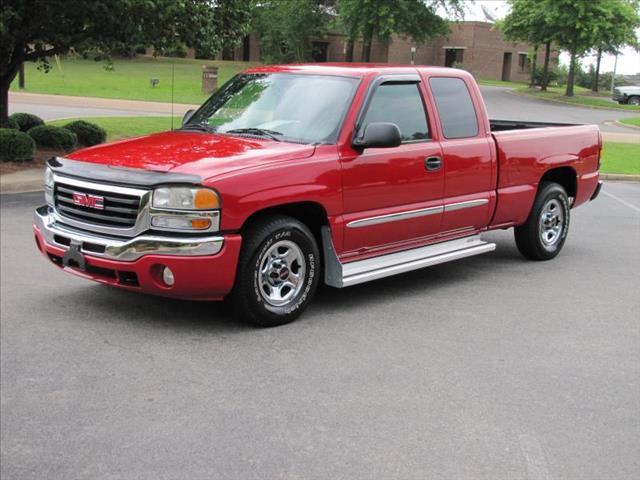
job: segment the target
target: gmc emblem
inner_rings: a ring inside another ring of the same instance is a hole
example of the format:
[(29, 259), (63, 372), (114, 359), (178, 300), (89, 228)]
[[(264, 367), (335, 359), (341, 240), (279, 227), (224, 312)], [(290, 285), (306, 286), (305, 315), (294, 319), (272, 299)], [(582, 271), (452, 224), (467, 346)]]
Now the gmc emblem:
[(104, 210), (104, 197), (83, 193), (73, 192), (72, 202), (76, 205), (89, 208), (100, 210)]

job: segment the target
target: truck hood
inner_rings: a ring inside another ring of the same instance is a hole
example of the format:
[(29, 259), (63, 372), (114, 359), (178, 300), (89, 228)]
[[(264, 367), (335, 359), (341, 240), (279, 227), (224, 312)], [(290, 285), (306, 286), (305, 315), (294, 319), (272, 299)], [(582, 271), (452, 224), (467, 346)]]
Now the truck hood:
[(232, 172), (241, 169), (264, 166), (279, 161), (305, 158), (314, 154), (315, 146), (225, 135), (219, 135), (201, 132), (169, 131), (96, 146), (77, 151), (66, 157), (74, 160), (107, 165), (115, 167), (133, 168), (153, 171), (187, 173), (200, 176), (204, 179)]

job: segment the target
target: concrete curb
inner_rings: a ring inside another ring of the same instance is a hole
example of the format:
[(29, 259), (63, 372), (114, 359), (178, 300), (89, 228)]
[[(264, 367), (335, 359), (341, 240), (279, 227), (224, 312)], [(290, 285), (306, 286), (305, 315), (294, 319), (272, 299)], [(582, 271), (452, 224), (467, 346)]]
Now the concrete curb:
[(613, 122), (612, 123), (617, 126), (631, 129), (640, 131), (640, 126), (637, 126), (624, 123), (618, 120), (617, 120)]
[(600, 180), (615, 181), (623, 181), (636, 182), (640, 182), (640, 175), (615, 174), (600, 173)]
[[(507, 89), (506, 92), (510, 94), (533, 99), (549, 102), (572, 106), (574, 107), (587, 108), (599, 110), (604, 110), (626, 112), (634, 113), (634, 110), (611, 107), (612, 108), (601, 106), (585, 105), (568, 102), (560, 100), (540, 97), (517, 91), (514, 89)], [(640, 113), (640, 110), (637, 111)]]
[(34, 168), (13, 173), (1, 175), (0, 178), (0, 193), (4, 194), (11, 193), (21, 193), (43, 191), (43, 169), (39, 168)]

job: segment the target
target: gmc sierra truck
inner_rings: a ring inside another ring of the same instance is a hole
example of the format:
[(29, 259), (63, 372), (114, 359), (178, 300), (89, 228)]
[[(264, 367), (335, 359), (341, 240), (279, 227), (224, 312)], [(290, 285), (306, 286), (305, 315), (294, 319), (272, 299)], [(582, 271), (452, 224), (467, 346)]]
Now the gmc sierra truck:
[(35, 211), (34, 231), (37, 247), (51, 263), (75, 275), (127, 290), (191, 300), (219, 300), (229, 297), (239, 318), (264, 326), (280, 325), (296, 319), (310, 302), (320, 282), (340, 288), (495, 250), (495, 244), (480, 239), (481, 232), (514, 227), (517, 249), (530, 260), (550, 260), (560, 252), (567, 238), (571, 209), (597, 197), (600, 189), (599, 170), (602, 141), (597, 126), (490, 120), (474, 77), (463, 71), (447, 68), (362, 64), (272, 65), (249, 69), (224, 84), (196, 111), (188, 111), (180, 129), (91, 147), (49, 160), (45, 175), (45, 205)]

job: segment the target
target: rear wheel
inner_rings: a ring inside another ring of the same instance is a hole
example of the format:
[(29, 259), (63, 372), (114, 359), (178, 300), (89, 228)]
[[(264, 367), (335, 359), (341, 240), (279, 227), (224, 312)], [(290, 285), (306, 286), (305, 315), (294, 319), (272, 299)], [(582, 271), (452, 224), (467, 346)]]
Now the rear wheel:
[(568, 197), (563, 187), (556, 183), (544, 182), (541, 186), (528, 219), (525, 224), (515, 228), (515, 238), (517, 247), (524, 257), (534, 260), (548, 260), (554, 258), (562, 249), (567, 237), (570, 219), (570, 209)]
[(243, 246), (239, 262), (237, 276), (232, 297), (236, 317), (260, 326), (267, 327), (282, 325), (293, 321), (301, 314), (310, 302), (317, 288), (320, 270), (319, 251), (314, 236), (304, 224), (290, 217), (282, 216), (269, 216), (259, 220), (248, 229), (243, 239)]
[(630, 105), (634, 105), (636, 106), (640, 105), (640, 96), (633, 96), (629, 98), (627, 103)]

